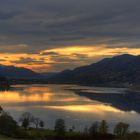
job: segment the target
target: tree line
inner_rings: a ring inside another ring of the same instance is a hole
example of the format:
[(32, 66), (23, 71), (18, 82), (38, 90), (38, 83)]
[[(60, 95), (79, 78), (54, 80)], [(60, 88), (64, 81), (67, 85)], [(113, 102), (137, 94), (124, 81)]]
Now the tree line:
[[(41, 134), (44, 134), (44, 136), (57, 137), (67, 137), (68, 135), (70, 136), (84, 138), (90, 137), (91, 138), (108, 138), (112, 139), (117, 137), (118, 138), (123, 138), (127, 137), (130, 132), (130, 125), (126, 123), (122, 122), (117, 123), (116, 126), (115, 125), (112, 135), (109, 131), (109, 125), (106, 120), (102, 120), (101, 122), (93, 122), (90, 127), (84, 129), (84, 132), (77, 132), (75, 128), (75, 126), (73, 126), (68, 130), (66, 126), (66, 123), (64, 119), (59, 119), (55, 120), (54, 130), (49, 130), (44, 128), (45, 126), (45, 125), (44, 121), (39, 118), (32, 115), (31, 113), (27, 112), (23, 113), (19, 119), (19, 123), (14, 120), (12, 116), (9, 113), (5, 112), (0, 106), (0, 134), (6, 135), (6, 136), (23, 138), (25, 137), (27, 138), (32, 136), (33, 132), (37, 134), (37, 133), (41, 135), (39, 135), (39, 137), (43, 136)], [(48, 136), (47, 134), (48, 132)]]

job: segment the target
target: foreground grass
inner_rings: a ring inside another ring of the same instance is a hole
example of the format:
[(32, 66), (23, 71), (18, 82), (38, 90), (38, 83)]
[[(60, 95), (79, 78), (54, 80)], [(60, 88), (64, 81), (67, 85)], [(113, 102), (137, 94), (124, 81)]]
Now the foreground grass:
[(0, 140), (18, 140), (16, 139), (8, 138), (4, 136), (0, 136)]
[[(19, 139), (9, 138), (10, 137), (2, 136), (2, 135), (0, 135), (0, 140), (19, 140)], [(20, 139), (20, 140), (25, 140), (25, 139)], [(27, 139), (26, 139), (27, 140)]]
[(25, 132), (23, 129), (19, 130), (23, 133), (20, 134), (24, 134), (19, 138), (11, 138), (4, 136), (0, 135), (0, 140), (140, 140), (140, 134), (139, 132), (135, 132), (129, 133), (126, 137), (120, 138), (118, 138), (112, 135), (112, 136), (108, 134), (109, 135), (104, 136), (100, 135), (96, 135), (93, 137), (89, 137), (89, 136), (79, 132), (66, 132), (64, 136), (60, 137), (56, 137), (56, 133), (52, 130), (44, 129), (36, 129), (32, 128)]

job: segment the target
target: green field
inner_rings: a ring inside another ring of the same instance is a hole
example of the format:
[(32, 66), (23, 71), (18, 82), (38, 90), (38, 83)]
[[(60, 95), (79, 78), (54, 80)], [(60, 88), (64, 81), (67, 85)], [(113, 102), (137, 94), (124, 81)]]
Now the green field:
[[(19, 140), (19, 139), (7, 138), (9, 137), (1, 136), (0, 134), (0, 140)], [(21, 139), (20, 138), (20, 140), (21, 140)], [(22, 138), (22, 140), (23, 140), (23, 139)]]
[(2, 136), (0, 136), (0, 140), (18, 140), (16, 139), (9, 138)]

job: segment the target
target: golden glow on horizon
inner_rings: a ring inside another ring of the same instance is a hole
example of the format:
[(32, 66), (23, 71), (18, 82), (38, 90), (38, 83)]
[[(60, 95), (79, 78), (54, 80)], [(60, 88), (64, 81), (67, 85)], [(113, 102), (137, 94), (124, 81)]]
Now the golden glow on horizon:
[[(99, 44), (101, 45), (89, 46), (71, 46), (59, 48), (52, 49), (46, 50), (41, 51), (39, 54), (31, 54), (21, 53), (17, 54), (11, 53), (1, 53), (0, 56), (0, 64), (5, 65), (13, 65), (15, 66), (28, 68), (37, 71), (52, 71), (54, 70), (53, 67), (55, 64), (60, 64), (61, 69), (60, 70), (57, 66), (59, 72), (60, 71), (63, 70), (63, 65), (66, 63), (70, 63), (72, 62), (68, 60), (74, 60), (73, 64), (74, 63), (76, 63), (77, 67), (83, 65), (87, 62), (94, 60), (94, 62), (99, 60), (102, 58), (107, 57), (111, 57), (115, 55), (118, 55), (126, 53), (134, 55), (139, 55), (140, 53), (140, 48), (129, 48), (125, 47), (121, 48), (110, 48), (105, 44)], [(87, 59), (82, 60), (82, 56), (86, 58)], [(48, 53), (48, 55), (45, 55), (45, 53)], [(25, 59), (24, 61), (21, 59)]]
[[(5, 65), (13, 65), (15, 66), (28, 68), (34, 70), (40, 69), (42, 68), (43, 70), (44, 66), (46, 68), (50, 68), (51, 66), (50, 67), (49, 63), (53, 63), (53, 62), (50, 58), (50, 56), (44, 57), (37, 54), (17, 54), (4, 53), (0, 54), (0, 64)], [(30, 59), (29, 58), (32, 60), (33, 58), (33, 61), (27, 61), (25, 60), (23, 63), (21, 59), (21, 63), (20, 60), (21, 58), (26, 59)], [(44, 63), (40, 63), (42, 59), (43, 61), (44, 59)]]
[(50, 49), (50, 50), (41, 51), (41, 55), (42, 54), (46, 52), (53, 52), (57, 53), (61, 55), (65, 55), (80, 54), (86, 54), (88, 56), (103, 56), (101, 55), (105, 56), (103, 55), (109, 56), (110, 54), (110, 56), (122, 54), (126, 53), (134, 55), (140, 55), (140, 48), (129, 48), (125, 47), (121, 48), (108, 48), (107, 45), (103, 44), (99, 45), (93, 46), (71, 46), (63, 48)]

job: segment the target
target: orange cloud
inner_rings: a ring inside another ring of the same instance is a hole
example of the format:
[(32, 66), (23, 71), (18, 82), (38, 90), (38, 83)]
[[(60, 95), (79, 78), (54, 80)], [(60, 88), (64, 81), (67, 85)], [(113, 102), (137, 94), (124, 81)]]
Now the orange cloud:
[(86, 55), (90, 57), (94, 56), (98, 56), (107, 55), (107, 56), (112, 55), (110, 56), (121, 54), (127, 53), (135, 55), (139, 55), (140, 53), (140, 48), (129, 48), (125, 47), (119, 48), (110, 48), (105, 44), (100, 44), (102, 45), (88, 46), (71, 46), (63, 48), (59, 48), (47, 50), (41, 51), (41, 54), (46, 52), (50, 53), (49, 52), (59, 53), (61, 55), (71, 55), (75, 53), (82, 54), (88, 54)]
[[(31, 69), (37, 70), (42, 68), (44, 67), (49, 68), (50, 66), (49, 62), (50, 63), (53, 63), (53, 61), (51, 61), (49, 56), (45, 57), (41, 56), (37, 54), (17, 54), (3, 53), (1, 54), (0, 55), (0, 64), (5, 65), (12, 65), (16, 66), (15, 65), (19, 67), (25, 67)], [(21, 58), (29, 58), (34, 60), (33, 62), (29, 61), (22, 62), (22, 61), (20, 62)], [(40, 65), (39, 61), (40, 63), (41, 59), (42, 61), (41, 65)], [(20, 63), (18, 63), (19, 60)]]
[(37, 71), (60, 71), (64, 69), (77, 67), (83, 65), (89, 64), (97, 61), (105, 57), (111, 57), (115, 55), (118, 55), (126, 53), (135, 55), (139, 55), (140, 49), (140, 48), (129, 48), (125, 47), (119, 48), (110, 48), (105, 44), (99, 44), (101, 45), (87, 46), (71, 46), (59, 48), (52, 49), (46, 50), (41, 51), (39, 54), (31, 54), (21, 53), (17, 54), (11, 53), (1, 53), (0, 56), (0, 64), (7, 65), (14, 65), (20, 67), (24, 67)]

